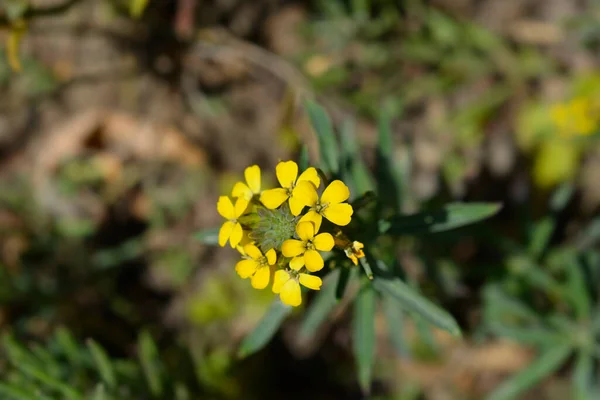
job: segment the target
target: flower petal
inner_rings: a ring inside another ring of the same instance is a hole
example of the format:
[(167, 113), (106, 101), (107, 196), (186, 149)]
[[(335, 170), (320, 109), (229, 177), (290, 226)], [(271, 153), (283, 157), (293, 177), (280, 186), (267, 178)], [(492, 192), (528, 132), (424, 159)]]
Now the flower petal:
[(251, 190), (245, 183), (241, 182), (237, 182), (234, 186), (232, 190), (232, 197), (237, 198), (237, 197), (241, 197), (246, 199), (249, 200), (251, 199), (253, 194)]
[(240, 223), (235, 223), (232, 230), (231, 235), (229, 238), (229, 241), (232, 248), (236, 248), (236, 247), (240, 242), (242, 239), (243, 235), (243, 231), (241, 226)]
[(296, 232), (302, 241), (306, 241), (311, 240), (314, 238), (315, 231), (314, 227), (314, 223), (306, 221), (307, 222), (299, 222), (296, 226)]
[(303, 204), (311, 207), (316, 205), (318, 201), (318, 196), (315, 185), (308, 181), (299, 181), (292, 191), (292, 198), (298, 198)]
[(264, 289), (269, 284), (270, 278), (270, 268), (267, 266), (258, 268), (254, 274), (251, 279), (251, 285), (256, 289)]
[(245, 254), (252, 258), (252, 259), (257, 260), (263, 257), (263, 255), (259, 248), (253, 244), (248, 244), (244, 246), (244, 250)]
[(324, 204), (328, 203), (333, 204), (337, 204), (347, 200), (349, 198), (350, 194), (349, 188), (340, 180), (333, 180), (324, 191), (321, 197), (321, 203)]
[(294, 197), (293, 193), (289, 200), (290, 211), (294, 216), (298, 216), (301, 212), (305, 205), (305, 202), (298, 197)]
[(246, 168), (244, 173), (246, 181), (252, 193), (260, 193), (261, 185), (261, 173), (260, 169), (258, 165), (253, 165)]
[(323, 215), (331, 222), (337, 225), (342, 226), (348, 225), (350, 223), (353, 212), (352, 205), (345, 203), (340, 204), (331, 204), (323, 211)]
[(249, 199), (247, 199), (243, 197), (238, 197), (235, 203), (234, 216), (236, 219), (240, 217), (244, 212), (248, 206), (249, 204)]
[(236, 264), (235, 269), (238, 274), (241, 278), (245, 279), (253, 275), (257, 269), (258, 265), (254, 260), (241, 260)]
[(303, 242), (299, 240), (294, 239), (290, 239), (283, 242), (282, 247), (282, 254), (286, 257), (293, 257), (297, 256), (301, 254), (305, 251), (305, 246)]
[(299, 284), (294, 279), (290, 279), (285, 283), (281, 289), (280, 294), (281, 301), (285, 304), (292, 306), (297, 306), (301, 304), (302, 300), (301, 296), (301, 292)]
[(322, 256), (317, 251), (313, 250), (307, 250), (304, 254), (304, 259), (306, 268), (311, 272), (315, 272), (320, 270), (324, 267), (324, 262)]
[(288, 272), (280, 269), (275, 272), (274, 276), (274, 280), (272, 288), (273, 293), (278, 294), (280, 293), (281, 289), (285, 283), (289, 280), (290, 280), (290, 276)]
[(299, 274), (299, 282), (304, 286), (310, 289), (315, 290), (320, 290), (321, 284), (322, 286), (322, 281), (319, 277), (312, 275), (301, 273), (303, 274)]
[(276, 188), (264, 191), (263, 191), (260, 197), (260, 201), (266, 208), (270, 209), (274, 209), (278, 207), (282, 204), (287, 200), (288, 196), (287, 190), (282, 188)]
[(334, 240), (332, 235), (328, 233), (322, 233), (317, 235), (316, 235), (314, 239), (313, 238), (313, 243), (316, 249), (322, 251), (329, 251), (333, 248), (334, 244)]
[(277, 257), (275, 249), (271, 249), (267, 251), (265, 255), (267, 259), (268, 263), (268, 265), (273, 265), (276, 263), (277, 259)]
[(235, 219), (235, 215), (233, 203), (231, 201), (228, 196), (220, 196), (218, 201), (217, 204), (217, 210), (219, 214), (223, 217), (227, 219)]
[(232, 232), (235, 225), (236, 224), (230, 221), (226, 221), (221, 227), (219, 231), (219, 244), (222, 248), (227, 242), (227, 241), (230, 237)]
[(296, 271), (298, 271), (303, 267), (305, 263), (304, 258), (301, 254), (300, 256), (294, 257), (289, 263), (290, 268)]
[(322, 216), (315, 211), (313, 210), (309, 210), (304, 216), (303, 215), (299, 221), (300, 222), (311, 222), (314, 224), (315, 228), (315, 232), (318, 232), (320, 228), (322, 220)]
[(309, 167), (299, 176), (298, 181), (298, 182), (303, 181), (308, 181), (314, 184), (317, 189), (320, 185), (320, 179), (317, 170), (313, 167)]
[(298, 174), (298, 165), (293, 161), (288, 161), (286, 162), (280, 162), (276, 167), (276, 175), (280, 184), (284, 188), (291, 188), (295, 182)]

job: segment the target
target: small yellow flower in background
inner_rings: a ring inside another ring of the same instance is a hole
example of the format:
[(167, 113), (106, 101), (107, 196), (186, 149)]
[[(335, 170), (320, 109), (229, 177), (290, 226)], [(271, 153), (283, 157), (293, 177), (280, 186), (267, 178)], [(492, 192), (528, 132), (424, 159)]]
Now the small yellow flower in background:
[(345, 248), (344, 251), (347, 257), (350, 258), (354, 265), (358, 265), (358, 259), (364, 257), (364, 253), (362, 249), (364, 248), (364, 244), (360, 242), (356, 241), (353, 241), (351, 245)]
[(305, 205), (306, 199), (299, 195), (296, 189), (299, 182), (309, 182), (318, 188), (320, 184), (320, 179), (315, 168), (311, 167), (307, 169), (298, 177), (298, 165), (293, 161), (279, 162), (276, 168), (276, 175), (281, 187), (264, 191), (261, 195), (260, 200), (267, 209), (275, 209), (289, 199), (290, 212), (295, 216), (299, 215)]
[(569, 138), (575, 136), (586, 136), (592, 134), (598, 127), (600, 121), (594, 108), (594, 104), (590, 98), (582, 97), (578, 97), (566, 103), (557, 104), (551, 107), (550, 112), (550, 117), (558, 132), (559, 136), (565, 138)]
[(219, 214), (228, 220), (220, 227), (218, 240), (221, 247), (225, 246), (225, 245), (229, 239), (231, 247), (234, 248), (241, 242), (243, 235), (242, 225), (238, 222), (238, 218), (242, 216), (249, 202), (243, 198), (238, 198), (234, 205), (228, 196), (220, 196), (217, 205), (217, 210)]
[(272, 289), (273, 293), (280, 295), (280, 298), (283, 303), (292, 306), (296, 306), (300, 305), (302, 301), (300, 284), (312, 290), (319, 290), (322, 284), (322, 280), (319, 277), (304, 273), (296, 273), (292, 271), (283, 270), (279, 270), (275, 272), (273, 285)]
[(318, 251), (330, 251), (334, 245), (334, 240), (332, 235), (328, 233), (322, 233), (315, 236), (316, 232), (315, 225), (311, 222), (299, 222), (296, 227), (296, 232), (301, 240), (292, 239), (286, 240), (282, 246), (282, 252), (285, 257), (293, 257), (289, 264), (292, 269), (298, 271), (304, 266), (311, 272), (316, 272), (323, 268), (324, 264), (323, 258)]
[(246, 183), (242, 182), (237, 182), (234, 186), (232, 192), (232, 197), (242, 197), (249, 201), (251, 200), (254, 195), (259, 195), (261, 192), (261, 169), (256, 165), (252, 165), (254, 166), (247, 167), (244, 172)]
[(309, 183), (300, 182), (297, 187), (298, 197), (305, 199), (310, 209), (299, 221), (309, 221), (315, 223), (315, 231), (319, 230), (323, 216), (331, 222), (340, 226), (344, 226), (350, 223), (353, 212), (352, 206), (348, 203), (344, 203), (350, 196), (349, 188), (340, 180), (335, 180), (328, 185), (319, 199), (316, 189)]
[(239, 276), (244, 279), (251, 277), (251, 283), (254, 288), (259, 289), (263, 289), (269, 284), (271, 272), (271, 266), (275, 264), (277, 260), (277, 256), (275, 250), (271, 248), (264, 256), (259, 248), (252, 244), (248, 244), (243, 247), (243, 255), (244, 259), (240, 261), (236, 264), (235, 269)]

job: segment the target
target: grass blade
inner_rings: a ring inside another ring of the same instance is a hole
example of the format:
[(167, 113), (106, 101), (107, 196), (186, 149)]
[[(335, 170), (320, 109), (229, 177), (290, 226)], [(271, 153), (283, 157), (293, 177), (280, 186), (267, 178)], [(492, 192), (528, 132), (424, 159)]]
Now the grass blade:
[(353, 324), (353, 350), (357, 365), (359, 383), (364, 393), (369, 393), (372, 377), (372, 370), (374, 361), (375, 341), (375, 319), (376, 295), (371, 284), (366, 284), (360, 291), (355, 301)]
[(254, 330), (249, 335), (245, 337), (241, 344), (238, 354), (239, 357), (246, 357), (262, 349), (270, 340), (275, 334), (283, 321), (291, 311), (292, 307), (286, 305), (277, 300), (272, 303), (272, 304), (265, 315)]
[(163, 386), (160, 371), (160, 361), (158, 358), (158, 352), (157, 347), (151, 336), (146, 330), (140, 333), (138, 340), (138, 345), (140, 362), (145, 376), (150, 388), (151, 393), (155, 396), (160, 396), (163, 392)]
[(329, 275), (324, 283), (323, 288), (317, 293), (313, 302), (307, 312), (299, 331), (299, 341), (304, 342), (310, 340), (314, 336), (318, 329), (329, 315), (338, 302), (336, 295), (337, 282), (342, 271), (348, 268), (335, 268)]
[(382, 302), (387, 325), (388, 333), (391, 342), (397, 353), (401, 356), (406, 357), (410, 357), (410, 351), (404, 337), (404, 320), (405, 316), (403, 311), (397, 306), (396, 300), (387, 294), (384, 294)]
[(91, 353), (93, 359), (98, 369), (101, 378), (106, 385), (110, 388), (115, 388), (117, 383), (116, 380), (116, 375), (110, 360), (103, 348), (92, 339), (88, 339), (86, 343)]

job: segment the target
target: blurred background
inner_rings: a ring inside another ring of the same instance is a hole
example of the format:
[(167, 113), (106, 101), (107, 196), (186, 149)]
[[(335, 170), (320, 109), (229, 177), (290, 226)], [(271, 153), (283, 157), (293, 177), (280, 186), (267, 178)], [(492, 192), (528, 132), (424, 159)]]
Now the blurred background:
[(407, 214), (453, 201), (502, 202), (502, 212), (490, 220), (446, 234), (404, 238), (397, 244), (397, 257), (412, 282), (433, 301), (453, 314), (465, 332), (460, 339), (411, 320), (400, 326), (401, 335), (390, 335), (381, 310), (377, 313), (377, 352), (372, 399), (484, 399), (510, 377), (518, 376), (500, 398), (547, 399), (598, 399), (600, 250), (600, 70), (600, 3), (581, 0), (0, 0), (0, 331), (0, 396), (9, 399), (362, 399), (353, 363), (349, 325), (351, 310), (343, 300), (310, 342), (297, 340), (299, 309), (264, 350), (246, 359), (237, 358), (238, 341), (256, 325), (274, 297), (269, 291), (255, 291), (235, 274), (236, 251), (203, 245), (193, 234), (221, 223), (215, 207), (217, 196), (228, 193), (247, 165), (259, 164), (270, 183), (278, 160), (296, 159), (303, 143), (316, 158), (316, 141), (300, 100), (314, 96), (338, 124), (353, 123), (367, 165), (373, 165), (380, 115), (391, 121), (395, 155), (406, 186), (403, 208)]

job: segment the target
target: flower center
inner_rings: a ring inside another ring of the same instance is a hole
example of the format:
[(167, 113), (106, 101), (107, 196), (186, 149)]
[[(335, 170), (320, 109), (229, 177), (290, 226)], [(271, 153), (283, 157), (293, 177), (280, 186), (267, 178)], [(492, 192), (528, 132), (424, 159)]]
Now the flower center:
[(315, 250), (315, 247), (313, 243), (311, 242), (313, 241), (307, 241), (305, 244), (306, 251), (307, 250)]
[(268, 260), (266, 256), (264, 256), (257, 260), (257, 265), (258, 263), (259, 268), (266, 267), (270, 266), (269, 265)]
[(317, 213), (321, 213), (322, 212), (328, 207), (329, 203), (326, 203), (322, 204), (318, 202), (315, 206), (315, 210)]
[(251, 231), (249, 234), (250, 239), (254, 240), (264, 254), (269, 250), (273, 248), (280, 249), (284, 241), (290, 239), (294, 236), (297, 218), (292, 215), (287, 202), (277, 209), (271, 210), (261, 207), (257, 211), (258, 217), (256, 223), (251, 226)]

